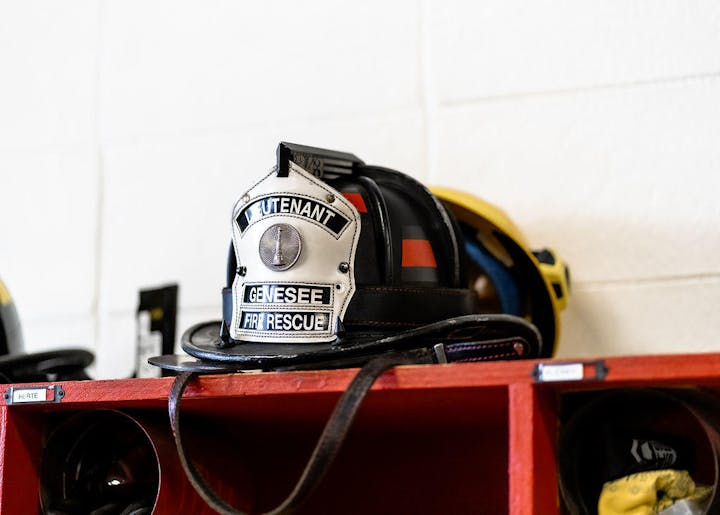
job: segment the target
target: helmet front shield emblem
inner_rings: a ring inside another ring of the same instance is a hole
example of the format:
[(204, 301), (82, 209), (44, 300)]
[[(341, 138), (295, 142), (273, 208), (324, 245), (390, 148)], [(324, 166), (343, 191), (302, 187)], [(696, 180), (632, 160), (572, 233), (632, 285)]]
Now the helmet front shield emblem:
[(233, 241), (237, 262), (246, 271), (244, 276), (236, 276), (232, 285), (233, 310), (229, 336), (234, 340), (252, 342), (280, 342), (295, 343), (330, 342), (335, 340), (338, 326), (355, 291), (354, 270), (340, 265), (354, 262), (360, 230), (360, 216), (356, 208), (337, 191), (296, 164), (290, 161), (287, 176), (278, 177), (274, 170), (243, 194), (233, 209)]

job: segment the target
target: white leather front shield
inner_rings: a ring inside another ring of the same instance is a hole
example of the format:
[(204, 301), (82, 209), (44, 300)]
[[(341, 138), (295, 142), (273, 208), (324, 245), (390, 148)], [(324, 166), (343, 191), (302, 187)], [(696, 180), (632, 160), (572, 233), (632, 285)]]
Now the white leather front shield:
[(277, 177), (275, 169), (243, 194), (233, 208), (233, 241), (238, 265), (246, 275), (237, 274), (232, 286), (233, 311), (230, 333), (232, 339), (251, 342), (317, 343), (334, 341), (339, 321), (343, 319), (347, 306), (355, 291), (354, 268), (355, 254), (360, 232), (360, 216), (354, 206), (338, 192), (291, 161), (288, 177)]

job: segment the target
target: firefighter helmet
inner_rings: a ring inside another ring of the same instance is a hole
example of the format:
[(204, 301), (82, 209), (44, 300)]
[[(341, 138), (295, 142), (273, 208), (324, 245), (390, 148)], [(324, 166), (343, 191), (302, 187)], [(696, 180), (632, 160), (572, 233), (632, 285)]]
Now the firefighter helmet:
[(468, 273), (470, 285), (482, 299), (496, 299), (496, 310), (527, 318), (539, 329), (543, 341), (542, 357), (552, 356), (557, 349), (560, 332), (559, 312), (566, 307), (570, 288), (569, 268), (551, 248), (532, 251), (521, 231), (502, 209), (469, 193), (442, 187), (434, 187), (430, 189), (455, 216), (460, 227), (466, 252), (469, 259)]

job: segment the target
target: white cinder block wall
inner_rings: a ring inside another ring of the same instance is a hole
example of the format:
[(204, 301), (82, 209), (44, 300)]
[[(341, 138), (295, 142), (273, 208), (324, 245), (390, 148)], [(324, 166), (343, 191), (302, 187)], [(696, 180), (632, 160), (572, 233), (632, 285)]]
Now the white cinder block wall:
[(352, 151), (369, 162), (401, 169), (426, 182), (465, 188), (506, 208), (534, 245), (552, 245), (572, 266), (574, 290), (569, 309), (564, 313), (561, 357), (660, 352), (720, 351), (720, 88), (720, 4), (711, 0), (549, 1), (440, 1), (288, 2), (86, 0), (15, 2), (0, 0), (0, 273), (16, 298), (29, 351), (79, 345), (97, 351), (96, 377), (126, 377), (133, 369), (137, 289), (176, 280), (181, 286), (180, 331), (196, 321), (219, 317), (231, 204), (251, 179), (273, 164), (276, 142), (286, 140)]

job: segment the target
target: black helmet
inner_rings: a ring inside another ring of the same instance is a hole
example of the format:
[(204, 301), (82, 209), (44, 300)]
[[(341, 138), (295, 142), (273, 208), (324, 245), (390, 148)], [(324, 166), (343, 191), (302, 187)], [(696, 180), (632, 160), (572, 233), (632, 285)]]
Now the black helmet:
[(85, 367), (91, 364), (94, 358), (93, 354), (85, 350), (77, 349), (59, 350), (44, 352), (25, 354), (21, 326), (15, 305), (7, 288), (0, 278), (0, 383), (17, 383), (63, 379), (67, 380), (88, 378), (84, 371)]
[(414, 179), (397, 171), (366, 165), (352, 154), (283, 143), (279, 144), (276, 166), (239, 197), (231, 215), (232, 239), (228, 261), (226, 286), (223, 290), (223, 321), (200, 323), (183, 333), (182, 348), (195, 359), (177, 356), (162, 356), (150, 359), (152, 364), (182, 372), (175, 380), (169, 398), (170, 418), (180, 459), (193, 486), (212, 507), (224, 513), (236, 513), (210, 489), (184, 451), (179, 430), (179, 407), (182, 394), (195, 374), (256, 369), (322, 368), (364, 365), (339, 401), (295, 490), (274, 513), (283, 513), (296, 507), (318, 483), (334, 457), (366, 392), (383, 371), (395, 365), (406, 364), (529, 358), (538, 356), (543, 345), (536, 327), (522, 318), (493, 311), (494, 307), (482, 305), (475, 291), (469, 287), (462, 235), (452, 215), (431, 192)]
[(5, 284), (0, 280), (0, 355), (15, 354), (21, 353), (24, 347), (21, 327), (16, 308), (12, 298)]
[[(351, 154), (284, 143), (278, 145), (278, 165), (243, 193), (233, 209), (232, 235), (223, 300), (223, 322), (198, 324), (184, 333), (181, 346), (189, 354), (204, 361), (195, 364), (195, 369), (211, 371), (224, 362), (231, 369), (263, 368), (346, 365), (382, 351), (417, 346), (420, 339), (424, 345), (452, 341), (474, 342), (512, 336), (513, 341), (466, 357), (471, 360), (534, 357), (540, 353), (542, 343), (535, 327), (520, 318), (492, 312), (496, 305), (483, 306), (465, 274), (466, 258), (461, 234), (453, 217), (430, 191), (412, 177), (390, 169), (367, 165)], [(190, 365), (183, 358), (164, 357), (151, 360), (160, 366), (182, 370)], [(444, 353), (456, 351), (455, 359), (464, 359), (459, 347), (445, 346)]]

